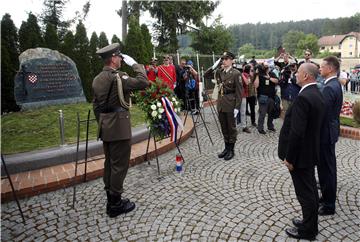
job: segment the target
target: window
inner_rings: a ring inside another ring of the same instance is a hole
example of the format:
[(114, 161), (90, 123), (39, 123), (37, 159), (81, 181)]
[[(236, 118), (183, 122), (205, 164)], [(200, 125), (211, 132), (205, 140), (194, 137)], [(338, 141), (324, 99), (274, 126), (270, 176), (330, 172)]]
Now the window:
[(322, 48), (321, 46), (321, 50), (324, 50), (325, 49), (324, 45)]
[(351, 44), (349, 44), (349, 48), (352, 48), (354, 46)]
[(333, 47), (332, 45), (330, 49), (331, 49), (332, 51)]
[(349, 55), (352, 56), (352, 52), (349, 52)]
[(338, 47), (339, 51), (341, 48), (341, 43)]

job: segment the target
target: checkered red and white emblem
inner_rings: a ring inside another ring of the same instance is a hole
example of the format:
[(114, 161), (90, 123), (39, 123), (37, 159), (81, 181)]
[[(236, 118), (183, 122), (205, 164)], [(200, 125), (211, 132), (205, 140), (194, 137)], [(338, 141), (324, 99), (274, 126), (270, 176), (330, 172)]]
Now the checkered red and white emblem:
[(32, 83), (33, 85), (37, 80), (37, 75), (33, 73), (32, 73), (28, 75), (28, 81)]

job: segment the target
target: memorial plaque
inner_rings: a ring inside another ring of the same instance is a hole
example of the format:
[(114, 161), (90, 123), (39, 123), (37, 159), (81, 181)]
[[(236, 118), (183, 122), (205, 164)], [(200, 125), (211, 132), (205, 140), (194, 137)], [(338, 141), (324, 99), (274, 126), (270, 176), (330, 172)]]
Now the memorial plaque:
[(44, 48), (38, 48), (34, 49), (28, 49), (19, 56), (20, 67), (15, 79), (15, 86), (14, 88), (16, 103), (24, 109), (29, 109), (56, 104), (74, 103), (86, 101), (81, 82), (75, 63), (68, 57), (56, 51)]

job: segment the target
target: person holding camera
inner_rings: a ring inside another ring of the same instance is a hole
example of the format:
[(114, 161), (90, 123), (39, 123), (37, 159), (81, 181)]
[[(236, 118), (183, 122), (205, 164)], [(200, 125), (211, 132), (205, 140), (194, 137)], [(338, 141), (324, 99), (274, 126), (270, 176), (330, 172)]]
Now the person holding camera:
[(190, 60), (188, 60), (184, 68), (184, 71), (182, 75), (182, 79), (184, 80), (185, 84), (185, 99), (188, 105), (191, 105), (186, 109), (188, 110), (192, 110), (192, 114), (198, 114), (199, 106), (200, 106), (199, 99), (199, 79), (197, 71), (193, 68), (193, 62)]
[[(227, 51), (223, 53), (220, 59), (215, 62), (213, 66), (206, 71), (204, 75), (206, 77), (211, 77), (215, 71), (215, 78), (219, 87), (219, 91), (217, 103), (218, 116), (221, 127), (221, 130), (224, 138), (225, 148), (218, 156), (219, 158), (223, 158), (226, 160), (231, 160), (234, 156), (234, 147), (236, 142), (237, 136), (237, 132), (236, 127), (235, 118), (239, 112), (241, 106), (242, 96), (241, 98), (242, 88), (242, 80), (240, 71), (232, 67), (233, 61), (235, 59), (235, 55), (232, 53)], [(222, 65), (222, 68), (217, 68)]]
[[(131, 128), (129, 106), (130, 92), (137, 90), (142, 90), (148, 87), (149, 83), (147, 79), (146, 73), (143, 65), (138, 64), (133, 58), (120, 52), (120, 43), (114, 43), (101, 49), (96, 52), (104, 61), (104, 66), (102, 70), (93, 80), (92, 87), (94, 96), (93, 103), (94, 112), (99, 128), (98, 138), (101, 138), (105, 155), (103, 179), (107, 196), (106, 213), (112, 218), (124, 213), (132, 211), (135, 207), (135, 203), (131, 202), (127, 199), (122, 198), (124, 180), (128, 171), (131, 148)], [(123, 61), (135, 71), (137, 77), (131, 77), (126, 73), (118, 71)]]
[(284, 114), (295, 99), (297, 97), (301, 87), (297, 84), (296, 76), (297, 70), (297, 64), (293, 62), (291, 62), (281, 70), (281, 72), (279, 84), (281, 91), (281, 97), (283, 109), (282, 110)]
[(151, 58), (151, 60), (150, 64), (145, 67), (146, 73), (149, 81), (155, 82), (156, 80), (157, 75), (158, 71), (158, 69), (156, 65), (157, 59), (157, 58), (153, 57), (155, 58)]
[(256, 65), (256, 75), (255, 79), (254, 84), (257, 89), (259, 108), (258, 126), (257, 129), (260, 134), (267, 134), (264, 130), (264, 122), (266, 114), (268, 114), (267, 123), (268, 130), (274, 132), (276, 131), (273, 124), (273, 118), (271, 114), (274, 108), (274, 101), (276, 93), (275, 87), (279, 81), (275, 74), (272, 72), (270, 72), (269, 64), (266, 62)]

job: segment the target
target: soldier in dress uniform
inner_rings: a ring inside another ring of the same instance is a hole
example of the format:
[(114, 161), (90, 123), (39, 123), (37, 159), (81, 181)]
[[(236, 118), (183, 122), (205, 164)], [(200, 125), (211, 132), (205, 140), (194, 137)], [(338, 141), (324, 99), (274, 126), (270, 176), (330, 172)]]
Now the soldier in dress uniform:
[[(135, 203), (121, 197), (123, 190), (123, 184), (128, 170), (131, 148), (131, 128), (129, 108), (129, 98), (132, 91), (144, 89), (149, 86), (144, 66), (139, 64), (131, 57), (120, 52), (120, 46), (117, 42), (101, 49), (96, 52), (103, 59), (104, 63), (103, 69), (94, 79), (92, 85), (94, 97), (93, 102), (93, 108), (98, 124), (98, 138), (102, 138), (105, 157), (103, 178), (107, 197), (106, 213), (111, 217), (115, 217), (121, 214), (132, 211), (135, 207)], [(131, 77), (124, 73), (117, 70), (121, 67), (122, 61), (131, 66), (136, 74), (136, 77)]]
[[(219, 121), (221, 125), (222, 134), (224, 135), (225, 149), (217, 156), (220, 158), (224, 158), (225, 160), (229, 160), (233, 158), (234, 154), (234, 147), (236, 140), (237, 133), (236, 126), (235, 118), (239, 111), (241, 104), (242, 80), (240, 71), (232, 67), (234, 57), (236, 56), (232, 53), (226, 50), (218, 61), (206, 72), (207, 77), (211, 71), (215, 71), (215, 78), (219, 87), (219, 93), (217, 103), (217, 108), (219, 115)], [(223, 68), (215, 70), (218, 66), (222, 61), (222, 66)]]

